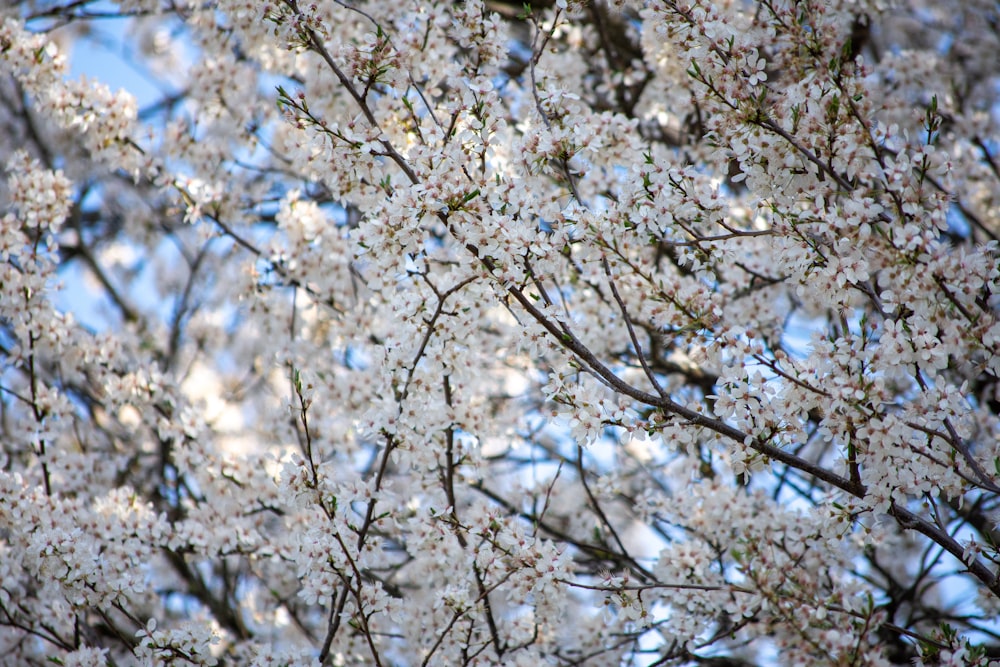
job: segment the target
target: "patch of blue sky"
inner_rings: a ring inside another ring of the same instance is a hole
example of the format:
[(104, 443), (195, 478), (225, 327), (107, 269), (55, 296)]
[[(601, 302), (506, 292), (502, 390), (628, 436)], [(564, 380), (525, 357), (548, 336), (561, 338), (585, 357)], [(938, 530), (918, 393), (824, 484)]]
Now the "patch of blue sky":
[(946, 216), (949, 231), (954, 234), (962, 238), (968, 238), (972, 232), (971, 224), (968, 218), (962, 211), (957, 203), (953, 203), (948, 208)]
[[(102, 0), (78, 6), (72, 14), (78, 18), (67, 25), (43, 14), (26, 17), (29, 29), (48, 31), (59, 40), (68, 30), (72, 33), (59, 41), (68, 56), (71, 78), (85, 77), (107, 84), (112, 90), (125, 89), (135, 96), (140, 108), (153, 103), (169, 92), (164, 90), (164, 83), (142, 67), (143, 58), (137, 56), (137, 46), (134, 42), (136, 18), (123, 14), (117, 4)], [(178, 25), (178, 21), (163, 19)]]
[(785, 352), (795, 359), (801, 360), (807, 358), (812, 352), (812, 337), (826, 326), (827, 322), (825, 318), (813, 317), (808, 315), (797, 309), (792, 311), (787, 319), (781, 342)]

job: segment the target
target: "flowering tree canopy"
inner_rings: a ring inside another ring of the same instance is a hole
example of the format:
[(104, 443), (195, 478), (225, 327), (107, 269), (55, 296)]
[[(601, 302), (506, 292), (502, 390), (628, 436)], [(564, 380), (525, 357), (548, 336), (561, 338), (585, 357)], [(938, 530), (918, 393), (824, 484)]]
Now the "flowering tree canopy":
[[(1000, 130), (1000, 14), (993, 0), (835, 0), (540, 2), (396, 0), (23, 0), (0, 11), (0, 657), (16, 665), (766, 665), (985, 665), (1000, 657)], [(122, 73), (98, 64), (109, 49), (131, 65), (132, 92), (107, 85)]]

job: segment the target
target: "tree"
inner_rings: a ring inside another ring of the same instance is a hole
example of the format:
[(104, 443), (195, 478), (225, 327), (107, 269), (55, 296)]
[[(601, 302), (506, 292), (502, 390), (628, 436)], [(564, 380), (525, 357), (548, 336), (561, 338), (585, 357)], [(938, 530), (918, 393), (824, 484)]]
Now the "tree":
[[(1000, 292), (996, 242), (1000, 229), (1000, 17), (994, 2), (673, 2), (556, 3), (249, 0), (24, 0), (0, 13), (0, 213), (3, 262), (0, 277), (0, 652), (10, 664), (502, 665), (984, 665), (1000, 656), (1000, 384)], [(136, 96), (70, 73), (103, 40), (113, 43), (159, 93)]]

